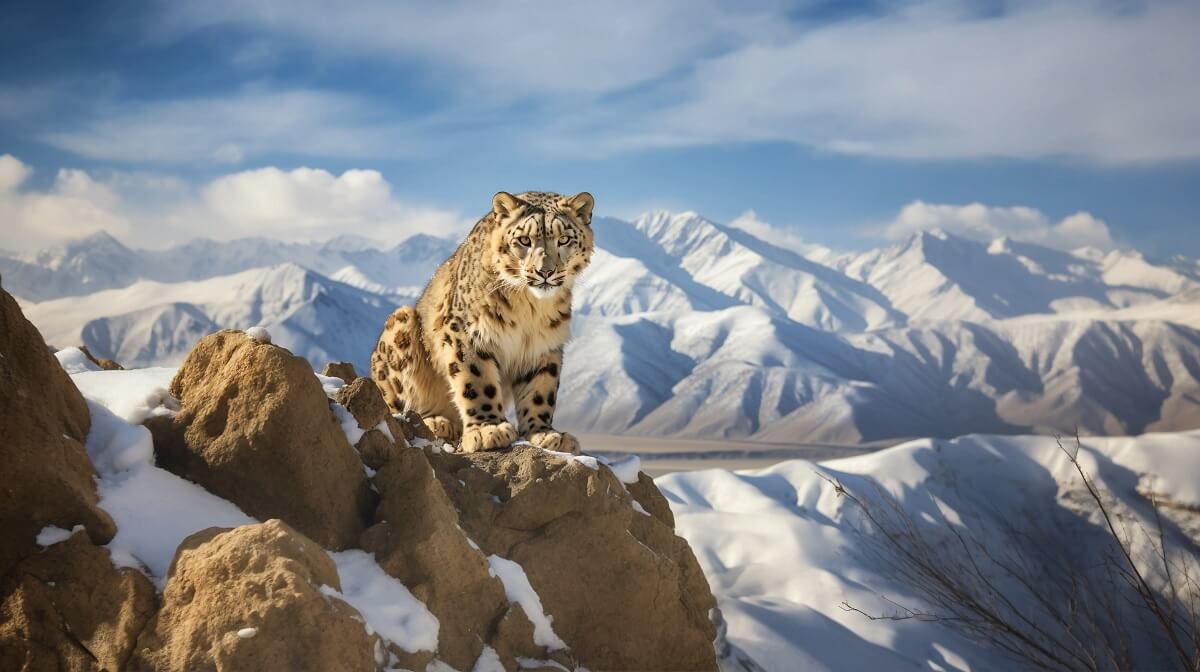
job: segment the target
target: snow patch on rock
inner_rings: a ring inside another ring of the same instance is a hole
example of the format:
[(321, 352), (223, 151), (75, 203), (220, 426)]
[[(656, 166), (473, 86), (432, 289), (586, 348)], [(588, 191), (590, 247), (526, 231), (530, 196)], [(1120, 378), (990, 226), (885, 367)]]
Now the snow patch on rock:
[(568, 647), (554, 632), (552, 626), (552, 618), (545, 613), (540, 598), (532, 587), (522, 567), (517, 563), (493, 554), (488, 556), (489, 572), (503, 583), (506, 595), (509, 601), (520, 605), (534, 627), (534, 644), (554, 650), (564, 649)]
[(44, 547), (48, 547), (67, 540), (76, 533), (85, 530), (84, 525), (75, 525), (72, 529), (68, 530), (54, 526), (47, 526), (40, 531), (36, 538), (37, 544)]
[(373, 555), (360, 550), (329, 552), (336, 565), (342, 585), (341, 593), (324, 586), (322, 591), (334, 595), (350, 604), (360, 613), (372, 630), (409, 652), (436, 651), (438, 647), (439, 622), (435, 616), (398, 580), (384, 572), (375, 561)]
[(248, 337), (257, 342), (262, 343), (269, 344), (272, 342), (270, 334), (266, 328), (259, 326), (247, 328), (245, 332)]

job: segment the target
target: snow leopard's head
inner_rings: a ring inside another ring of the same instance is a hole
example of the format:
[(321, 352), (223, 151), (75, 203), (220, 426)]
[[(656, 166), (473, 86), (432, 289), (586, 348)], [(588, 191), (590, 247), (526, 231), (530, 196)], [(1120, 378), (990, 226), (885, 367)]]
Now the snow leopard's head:
[(525, 288), (537, 299), (551, 298), (564, 286), (569, 287), (589, 262), (595, 247), (591, 226), (594, 198), (586, 191), (571, 197), (544, 192), (527, 192), (515, 195), (500, 191), (493, 199), (493, 216), (498, 226), (493, 236), (495, 269), (502, 281), (511, 286)]

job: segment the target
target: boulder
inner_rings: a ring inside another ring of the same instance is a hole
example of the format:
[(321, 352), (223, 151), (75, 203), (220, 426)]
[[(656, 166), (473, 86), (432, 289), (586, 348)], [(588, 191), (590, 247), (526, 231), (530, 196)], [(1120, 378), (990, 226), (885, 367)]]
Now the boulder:
[(147, 423), (154, 435), (157, 465), (195, 482), (259, 519), (279, 518), (327, 548), (342, 549), (355, 545), (369, 515), (369, 487), (358, 456), (347, 440), (317, 378), (305, 360), (276, 345), (251, 339), (239, 331), (226, 330), (207, 336), (195, 346), (171, 382), (170, 391), (179, 400), (181, 409), (173, 418)]
[(361, 544), (387, 573), (400, 580), (438, 619), (440, 624), (438, 657), (457, 669), (471, 670), (495, 632), (496, 623), (509, 609), (503, 585), (490, 574), (488, 562), (458, 526), (458, 514), (436, 477), (424, 452), (410, 448), (398, 452), (395, 458), (382, 465), (374, 480), (381, 498), (376, 514), (377, 523), (363, 534)]
[(384, 650), (378, 637), (367, 633), (360, 614), (341, 599), (322, 592), (322, 586), (342, 590), (335, 564), (321, 547), (277, 519), (233, 529), (209, 528), (185, 539), (174, 557), (163, 594), (162, 607), (141, 635), (132, 668), (152, 670), (314, 670), (376, 670), (376, 652)]
[(634, 510), (632, 495), (610, 470), (585, 458), (564, 458), (530, 446), (518, 446), (508, 451), (469, 454), (431, 454), (431, 459), (444, 490), (461, 514), (459, 524), (483, 551), (519, 563), (539, 597), (555, 631), (583, 666), (593, 669), (715, 670), (713, 641), (716, 633), (708, 612), (717, 605), (688, 543), (674, 533), (665, 500), (647, 477), (634, 484), (648, 514)]
[(327, 364), (322, 371), (322, 375), (329, 377), (334, 377), (342, 379), (346, 383), (350, 383), (359, 378), (352, 363), (346, 362), (332, 362)]
[(94, 546), (82, 530), (69, 538), (23, 560), (0, 583), (0, 594), (5, 596), (0, 605), (0, 669), (59, 670), (126, 670), (140, 633), (157, 608), (154, 586), (137, 570), (114, 568), (107, 550)]
[(67, 529), (83, 524), (93, 544), (110, 542), (116, 531), (114, 522), (97, 504), (95, 473), (84, 446), (91, 423), (87, 403), (45, 343), (37, 329), (24, 316), (14, 298), (0, 288), (0, 466), (0, 577), (7, 573), (16, 562), (36, 549), (35, 538), (46, 525)]

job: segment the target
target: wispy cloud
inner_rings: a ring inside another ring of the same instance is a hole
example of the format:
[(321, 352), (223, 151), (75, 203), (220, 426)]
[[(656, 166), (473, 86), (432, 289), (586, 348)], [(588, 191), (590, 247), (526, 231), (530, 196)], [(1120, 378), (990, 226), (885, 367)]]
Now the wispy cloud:
[[(90, 159), (135, 162), (207, 162), (231, 164), (282, 155), (346, 160), (436, 155), (499, 139), (522, 153), (592, 158), (648, 149), (756, 142), (793, 143), (827, 152), (910, 160), (1004, 158), (1126, 164), (1200, 159), (1200, 39), (1200, 3), (1178, 0), (1048, 2), (1044, 0), (1003, 3), (1002, 11), (982, 14), (963, 0), (919, 0), (886, 4), (869, 13), (835, 19), (797, 20), (795, 5), (691, 0), (587, 4), (532, 0), (516, 5), (475, 0), (447, 3), (398, 3), (381, 0), (351, 0), (334, 9), (316, 0), (245, 2), (218, 0), (201, 3), (160, 3), (145, 24), (143, 39), (159, 46), (224, 29), (242, 37), (226, 54), (232, 71), (265, 79), (199, 95), (162, 100), (131, 99), (116, 85), (111, 98), (75, 102), (41, 139)], [(395, 86), (313, 88), (270, 78), (274, 68), (287, 68), (283, 45), (315, 62), (396, 74)], [(38, 97), (0, 96), (0, 118), (46, 113)]]
[(45, 133), (43, 139), (51, 144), (91, 159), (137, 162), (204, 162), (236, 164), (248, 157), (280, 153), (304, 157), (349, 158), (414, 155), (429, 143), (419, 126), (400, 123), (376, 110), (374, 105), (363, 98), (338, 92), (306, 90), (277, 90), (255, 86), (230, 95), (160, 101), (119, 101), (102, 104), (91, 117), (77, 127)]
[[(306, 41), (330, 55), (360, 55), (419, 65), (446, 95), (450, 113), (497, 109), (518, 100), (529, 104), (495, 122), (521, 130), (528, 145), (573, 155), (750, 141), (788, 141), (832, 152), (910, 159), (1017, 158), (1069, 158), (1118, 163), (1200, 158), (1200, 88), (1194, 85), (1200, 67), (1200, 4), (1175, 0), (1115, 3), (1101, 1), (1005, 3), (1003, 13), (982, 15), (960, 0), (927, 0), (890, 4), (880, 13), (827, 22), (794, 21), (794, 8), (774, 3), (622, 2), (591, 5), (534, 0), (517, 6), (484, 2), (429, 3), (351, 2), (330, 13), (320, 3), (230, 2), (170, 3), (155, 29), (168, 37), (216, 25), (232, 25)], [(332, 151), (332, 144), (313, 143), (312, 151)]]
[(0, 249), (28, 250), (104, 230), (134, 245), (154, 247), (196, 237), (229, 239), (253, 235), (291, 241), (323, 240), (348, 233), (392, 244), (415, 233), (452, 234), (463, 231), (471, 222), (459, 213), (398, 199), (383, 176), (374, 170), (349, 170), (337, 175), (324, 170), (304, 168), (287, 171), (271, 167), (222, 175), (196, 190), (173, 175), (141, 172), (116, 172), (100, 177), (75, 169), (61, 169), (50, 187), (41, 190), (27, 187), (33, 169), (12, 155), (0, 155), (0, 220), (6, 224), (0, 237)]
[(237, 26), (302, 40), (330, 55), (364, 56), (404, 63), (419, 62), (422, 70), (479, 106), (526, 98), (552, 101), (560, 96), (603, 95), (656, 80), (714, 50), (779, 31), (782, 7), (776, 3), (729, 3), (718, 0), (669, 0), (665, 2), (618, 0), (602, 3), (576, 3), (543, 0), (503, 3), (475, 0), (448, 2), (392, 2), (388, 0), (355, 0), (339, 4), (335, 10), (321, 0), (265, 0), (258, 2), (215, 0), (203, 3), (164, 3), (150, 30), (160, 40), (179, 38), (197, 30), (223, 26)]
[(649, 109), (608, 110), (582, 123), (564, 123), (563, 134), (612, 150), (748, 141), (790, 141), (832, 152), (908, 159), (1019, 158), (1076, 158), (1111, 163), (1200, 158), (1200, 87), (1195, 86), (1195, 72), (1200, 71), (1199, 4), (1178, 2), (1150, 2), (1124, 13), (1106, 3), (1014, 3), (1005, 15), (983, 17), (966, 12), (957, 2), (908, 3), (886, 15), (797, 29), (784, 39), (755, 41), (697, 64), (678, 87), (677, 100)]

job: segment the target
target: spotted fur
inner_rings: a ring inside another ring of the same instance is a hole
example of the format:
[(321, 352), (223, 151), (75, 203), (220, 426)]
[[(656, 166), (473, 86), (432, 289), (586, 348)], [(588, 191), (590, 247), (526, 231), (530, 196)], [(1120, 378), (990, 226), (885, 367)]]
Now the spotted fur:
[[(463, 449), (470, 452), (508, 446), (519, 435), (547, 449), (576, 452), (579, 444), (573, 436), (553, 429), (559, 379), (562, 372), (562, 349), (569, 335), (572, 289), (579, 273), (587, 267), (594, 249), (591, 218), (594, 199), (586, 192), (570, 197), (538, 191), (512, 195), (502, 191), (493, 198), (493, 208), (475, 226), (452, 256), (440, 266), (414, 307), (401, 307), (389, 317), (372, 356), (372, 373), (390, 405), (397, 411), (417, 411), (434, 434), (451, 441), (461, 436)], [(506, 409), (515, 405), (516, 429), (507, 418)]]

